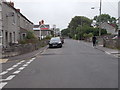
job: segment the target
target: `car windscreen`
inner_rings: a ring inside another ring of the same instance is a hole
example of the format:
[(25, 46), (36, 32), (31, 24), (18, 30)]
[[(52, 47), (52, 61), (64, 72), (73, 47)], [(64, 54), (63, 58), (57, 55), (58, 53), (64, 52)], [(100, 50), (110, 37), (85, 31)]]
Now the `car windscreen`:
[(49, 41), (52, 42), (59, 42), (61, 40), (58, 38), (53, 38)]

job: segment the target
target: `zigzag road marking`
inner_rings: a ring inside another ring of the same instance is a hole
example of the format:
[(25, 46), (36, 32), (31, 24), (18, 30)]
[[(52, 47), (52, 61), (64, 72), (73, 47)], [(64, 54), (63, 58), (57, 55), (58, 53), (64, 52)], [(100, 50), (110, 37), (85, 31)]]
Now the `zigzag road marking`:
[(8, 82), (3, 82), (5, 83), (1, 82), (0, 85), (0, 89), (2, 89), (7, 83)]
[[(27, 63), (25, 64), (16, 71), (11, 74), (13, 75), (11, 75), (5, 79), (1, 79), (0, 81), (1, 81), (0, 85), (0, 89), (1, 89), (6, 85), (9, 83), (4, 81), (10, 81), (11, 80), (24, 69), (25, 69), (25, 67), (29, 65), (35, 58), (32, 58), (29, 62), (25, 62)], [(24, 62), (25, 61), (22, 61), (18, 63), (17, 64), (12, 66), (12, 68), (6, 69), (8, 70), (1, 73), (0, 74), (1, 75), (5, 75), (3, 74), (9, 73), (7, 72), (13, 69), (19, 65), (20, 64)], [(3, 81), (5, 82), (2, 82)]]

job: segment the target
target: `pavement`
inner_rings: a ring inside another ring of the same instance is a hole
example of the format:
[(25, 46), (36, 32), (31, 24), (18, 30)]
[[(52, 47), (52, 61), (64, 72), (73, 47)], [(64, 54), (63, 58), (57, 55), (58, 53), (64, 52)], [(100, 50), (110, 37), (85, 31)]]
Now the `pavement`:
[(29, 59), (35, 57), (39, 54), (40, 54), (45, 50), (46, 50), (48, 46), (46, 46), (44, 47), (32, 52), (24, 54), (11, 57), (0, 59), (0, 63), (5, 63), (11, 61), (22, 60)]
[(98, 45), (100, 46), (97, 46), (97, 50), (98, 49), (105, 52), (106, 53), (110, 55), (114, 55), (116, 57), (120, 58), (120, 51), (116, 49), (112, 49), (101, 46), (103, 45)]
[[(5, 63), (11, 61), (22, 60), (29, 59), (35, 57), (39, 54), (40, 54), (45, 50), (46, 50), (48, 46), (44, 46), (46, 47), (40, 48), (40, 49), (29, 53), (16, 56), (2, 59), (0, 59), (0, 63)], [(98, 46), (94, 47), (95, 48), (101, 51), (102, 51), (107, 54), (112, 55), (118, 58), (120, 58), (120, 51), (116, 49), (112, 49), (104, 47), (102, 46), (104, 45), (96, 45)], [(92, 43), (88, 42), (81, 41), (84, 43), (89, 46), (92, 46)], [(79, 40), (78, 42), (80, 42)]]
[[(106, 53), (107, 54), (112, 55), (118, 58), (120, 58), (120, 50), (116, 49), (112, 49), (104, 47), (102, 46), (104, 45), (98, 45), (92, 48), (95, 48)], [(92, 46), (92, 43), (90, 42), (86, 42), (82, 41), (85, 43), (90, 46)]]

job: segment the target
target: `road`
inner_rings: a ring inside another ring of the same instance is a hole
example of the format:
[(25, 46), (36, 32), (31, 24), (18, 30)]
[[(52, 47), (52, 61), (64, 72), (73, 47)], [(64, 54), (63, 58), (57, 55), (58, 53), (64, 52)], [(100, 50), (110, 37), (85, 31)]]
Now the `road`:
[(108, 55), (101, 51), (94, 48), (93, 48), (91, 44), (87, 44), (82, 41), (78, 41), (74, 40), (66, 39), (64, 44), (62, 48), (58, 48), (46, 49), (43, 53), (39, 54), (34, 58), (33, 58), (26, 60), (16, 61), (3, 64), (3, 72), (1, 73), (3, 77), (2, 80), (1, 88), (117, 88), (118, 86), (118, 59), (110, 55)]

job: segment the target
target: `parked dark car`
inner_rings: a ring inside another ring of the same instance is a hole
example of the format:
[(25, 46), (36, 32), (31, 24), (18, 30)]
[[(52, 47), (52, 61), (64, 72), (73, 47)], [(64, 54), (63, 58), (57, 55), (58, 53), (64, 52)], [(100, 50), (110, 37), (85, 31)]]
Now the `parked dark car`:
[(62, 43), (60, 37), (55, 37), (51, 38), (51, 39), (49, 43), (49, 48), (56, 47), (62, 48), (60, 47), (62, 47)]

